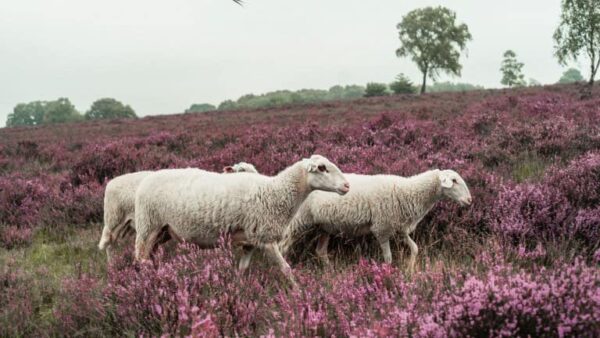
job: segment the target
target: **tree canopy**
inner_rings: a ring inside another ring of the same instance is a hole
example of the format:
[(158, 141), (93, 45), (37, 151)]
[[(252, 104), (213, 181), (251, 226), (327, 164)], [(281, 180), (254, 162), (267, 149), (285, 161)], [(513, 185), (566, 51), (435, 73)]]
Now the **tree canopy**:
[(9, 114), (6, 123), (7, 127), (20, 126), (32, 126), (44, 124), (69, 122), (74, 121), (78, 121), (82, 119), (81, 115), (75, 108), (67, 98), (60, 98), (54, 101), (35, 101), (27, 103), (23, 103), (17, 104), (13, 110), (13, 113)]
[(588, 82), (590, 86), (593, 85), (595, 77), (600, 66), (600, 0), (562, 0), (562, 11), (560, 23), (554, 34), (555, 46), (555, 55), (560, 63), (565, 65), (571, 60), (578, 60), (584, 54), (590, 62), (590, 76)]
[(570, 83), (579, 82), (584, 80), (584, 78), (579, 70), (574, 68), (570, 68), (564, 72), (558, 82), (559, 83), (563, 84)]
[(504, 58), (501, 64), (500, 70), (502, 74), (501, 84), (511, 87), (518, 86), (525, 86), (524, 74), (522, 73), (523, 63), (517, 61), (515, 52), (511, 50), (507, 50), (503, 55)]
[(466, 44), (472, 37), (466, 24), (457, 24), (456, 15), (451, 9), (441, 7), (427, 7), (409, 12), (397, 26), (401, 47), (396, 50), (397, 57), (411, 57), (423, 75), (421, 93), (426, 92), (426, 81), (428, 77), (434, 80), (442, 73), (460, 76), (462, 66), (459, 61), (461, 53), (466, 49)]
[(129, 105), (125, 105), (119, 101), (113, 98), (103, 98), (97, 100), (92, 104), (90, 108), (85, 114), (85, 118), (90, 120), (97, 119), (129, 118), (136, 118), (137, 116), (134, 111)]

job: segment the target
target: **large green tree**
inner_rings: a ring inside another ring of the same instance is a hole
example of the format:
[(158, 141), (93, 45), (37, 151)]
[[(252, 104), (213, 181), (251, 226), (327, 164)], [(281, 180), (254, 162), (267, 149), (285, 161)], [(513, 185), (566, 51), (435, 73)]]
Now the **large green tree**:
[(577, 60), (583, 55), (587, 56), (590, 62), (590, 75), (588, 83), (592, 87), (597, 72), (600, 65), (600, 0), (562, 0), (562, 11), (560, 23), (554, 34), (555, 46), (555, 54), (561, 64), (565, 65), (571, 60)]
[(501, 84), (511, 87), (516, 86), (525, 86), (526, 83), (524, 79), (524, 75), (522, 71), (524, 64), (518, 61), (516, 57), (516, 53), (511, 50), (507, 50), (503, 55), (504, 58), (502, 62), (500, 70), (502, 74)]
[(6, 123), (7, 127), (18, 126), (30, 126), (42, 124), (46, 107), (46, 102), (40, 101), (35, 101), (28, 103), (21, 103), (16, 105), (13, 110), (13, 113), (9, 114)]
[(55, 101), (51, 101), (47, 102), (43, 122), (48, 124), (57, 123), (61, 123), (81, 120), (82, 118), (81, 114), (78, 112), (68, 98), (60, 98)]
[(564, 72), (558, 82), (562, 84), (580, 82), (584, 80), (584, 79), (581, 73), (578, 69), (572, 68), (570, 68)]
[(448, 73), (453, 75), (460, 76), (462, 67), (459, 61), (461, 53), (466, 49), (466, 44), (472, 37), (466, 24), (457, 24), (456, 15), (451, 9), (441, 7), (429, 7), (413, 10), (403, 17), (402, 21), (397, 25), (401, 46), (396, 52), (397, 57), (411, 57), (418, 67), (422, 74), (421, 94), (426, 91), (426, 81), (428, 77), (434, 80), (442, 73)]
[(103, 119), (126, 118), (135, 118), (137, 117), (134, 110), (128, 105), (125, 105), (119, 101), (113, 98), (104, 98), (96, 100), (92, 105), (90, 109), (85, 113), (85, 119)]

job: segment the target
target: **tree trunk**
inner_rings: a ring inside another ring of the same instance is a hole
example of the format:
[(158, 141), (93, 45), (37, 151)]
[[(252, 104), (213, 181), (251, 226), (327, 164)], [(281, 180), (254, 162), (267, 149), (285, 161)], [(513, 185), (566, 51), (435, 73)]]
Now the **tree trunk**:
[(426, 92), (426, 83), (427, 71), (424, 71), (423, 73), (423, 77), (421, 90), (420, 93), (423, 94)]

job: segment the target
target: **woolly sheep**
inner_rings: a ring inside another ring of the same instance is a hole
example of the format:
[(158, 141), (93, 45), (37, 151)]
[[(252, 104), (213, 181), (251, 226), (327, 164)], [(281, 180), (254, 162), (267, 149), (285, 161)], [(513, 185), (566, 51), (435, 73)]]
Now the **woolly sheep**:
[[(108, 260), (111, 261), (112, 251), (112, 245), (119, 239), (121, 239), (135, 232), (134, 214), (135, 204), (135, 192), (143, 179), (153, 173), (153, 171), (142, 171), (138, 172), (125, 174), (112, 179), (107, 185), (105, 189), (104, 202), (104, 225), (100, 241), (98, 246), (100, 250), (106, 250)], [(244, 172), (258, 173), (256, 169), (251, 163), (241, 162), (230, 166), (226, 167), (222, 170), (227, 173)]]
[(409, 272), (413, 273), (418, 251), (417, 245), (409, 236), (423, 218), (441, 198), (446, 197), (456, 201), (462, 205), (470, 205), (472, 200), (468, 187), (459, 174), (451, 170), (432, 170), (407, 178), (391, 175), (365, 175), (345, 174), (353, 189), (344, 197), (318, 191), (312, 193), (300, 208), (291, 223), (285, 241), (281, 244), (283, 253), (286, 253), (299, 230), (307, 226), (316, 226), (325, 233), (318, 237), (317, 254), (325, 264), (329, 263), (327, 248), (330, 235), (339, 234), (350, 236), (359, 236), (373, 233), (380, 245), (386, 263), (392, 263), (392, 256), (389, 243), (390, 237), (396, 233), (401, 233), (405, 242), (410, 248)]
[(273, 177), (256, 174), (239, 173), (230, 176), (193, 169), (175, 169), (158, 171), (144, 179), (136, 192), (135, 205), (135, 217), (137, 233), (135, 246), (136, 260), (147, 260), (156, 242), (163, 232), (179, 240), (192, 242), (205, 247), (214, 247), (222, 233), (231, 233), (234, 244), (242, 242), (267, 251), (277, 263), (292, 285), (296, 286), (289, 266), (281, 254), (277, 243), (281, 241), (285, 228), (301, 204), (314, 189), (335, 192), (342, 195), (349, 191), (349, 184), (339, 169), (327, 159), (319, 155), (314, 155), (309, 159), (305, 159), (294, 164)]

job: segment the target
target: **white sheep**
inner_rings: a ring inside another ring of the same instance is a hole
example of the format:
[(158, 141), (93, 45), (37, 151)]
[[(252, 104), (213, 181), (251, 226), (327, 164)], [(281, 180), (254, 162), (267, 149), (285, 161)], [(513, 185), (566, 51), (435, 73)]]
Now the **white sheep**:
[(385, 262), (392, 263), (392, 256), (389, 243), (390, 237), (396, 233), (401, 233), (405, 242), (410, 248), (409, 272), (413, 273), (418, 251), (417, 245), (409, 236), (423, 218), (440, 198), (447, 197), (458, 202), (462, 205), (470, 205), (472, 200), (468, 187), (459, 174), (451, 170), (432, 170), (407, 178), (391, 175), (365, 175), (345, 174), (353, 189), (343, 196), (317, 191), (312, 193), (302, 205), (295, 216), (281, 245), (282, 251), (285, 254), (299, 232), (307, 226), (316, 226), (324, 232), (318, 239), (316, 252), (323, 263), (329, 264), (327, 248), (330, 235), (360, 236), (372, 233), (376, 238), (382, 250)]
[(344, 194), (349, 191), (348, 183), (339, 169), (327, 159), (318, 155), (314, 155), (309, 159), (305, 159), (294, 164), (273, 177), (256, 174), (240, 173), (233, 175), (227, 175), (207, 172), (196, 169), (176, 169), (157, 171), (143, 180), (136, 193), (135, 206), (135, 218), (137, 234), (135, 246), (136, 259), (143, 260), (148, 259), (157, 241), (164, 232), (176, 239), (195, 243), (204, 247), (212, 247), (217, 244), (222, 233), (230, 233), (235, 244), (241, 242), (266, 250), (275, 260), (285, 275), (295, 284), (290, 268), (280, 252), (277, 243), (281, 241), (284, 230), (300, 205), (313, 190), (322, 190)]
[[(154, 171), (141, 171), (139, 172), (125, 174), (112, 179), (107, 185), (105, 189), (104, 202), (104, 225), (100, 241), (98, 246), (100, 250), (106, 250), (108, 260), (111, 261), (112, 251), (112, 246), (116, 241), (134, 233), (135, 229), (134, 217), (135, 213), (135, 193), (141, 181)], [(241, 162), (230, 166), (225, 167), (223, 171), (228, 173), (243, 172), (257, 173), (256, 168), (251, 164), (245, 162)]]

